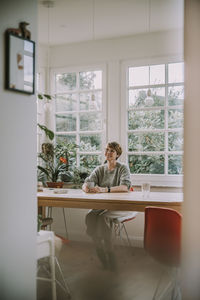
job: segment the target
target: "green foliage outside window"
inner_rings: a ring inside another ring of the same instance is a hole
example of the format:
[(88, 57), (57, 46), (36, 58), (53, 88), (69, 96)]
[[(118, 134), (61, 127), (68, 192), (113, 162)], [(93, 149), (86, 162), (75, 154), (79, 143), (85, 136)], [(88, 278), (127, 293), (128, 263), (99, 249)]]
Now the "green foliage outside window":
[(131, 173), (138, 174), (164, 174), (164, 155), (154, 155), (150, 156), (144, 155), (129, 155), (129, 165)]
[[(167, 104), (170, 108), (167, 113), (168, 127), (168, 132), (164, 133), (166, 118), (164, 107), (165, 101), (165, 94), (162, 88), (151, 89), (152, 95), (154, 102), (150, 108), (145, 103), (145, 99), (147, 95), (147, 89), (129, 89), (129, 96), (128, 126), (128, 130), (135, 130), (128, 133), (128, 151), (133, 153), (128, 156), (129, 165), (131, 173), (136, 174), (165, 174), (164, 154), (153, 154), (153, 152), (176, 151), (182, 151), (183, 143), (183, 131), (174, 131), (174, 130), (183, 128), (183, 108), (172, 108), (176, 105), (183, 105), (184, 97), (184, 90), (183, 86), (172, 86), (168, 88), (168, 96)], [(183, 170), (182, 165), (182, 155), (173, 153), (173, 155), (168, 154), (168, 174), (182, 174)], [(168, 148), (166, 150), (166, 136), (167, 134)], [(152, 152), (152, 155), (144, 153), (147, 152)], [(158, 132), (153, 131), (158, 129)], [(138, 153), (143, 152), (142, 155)]]

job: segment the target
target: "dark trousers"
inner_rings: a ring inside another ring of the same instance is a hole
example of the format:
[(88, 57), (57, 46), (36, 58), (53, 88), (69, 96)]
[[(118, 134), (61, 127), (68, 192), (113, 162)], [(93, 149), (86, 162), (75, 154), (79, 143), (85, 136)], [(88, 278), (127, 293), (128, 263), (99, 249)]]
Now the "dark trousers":
[(104, 268), (114, 270), (116, 269), (116, 261), (113, 249), (112, 236), (112, 220), (104, 216), (104, 210), (100, 209), (94, 209), (89, 212), (86, 216), (86, 220), (85, 220), (87, 228), (86, 232), (92, 239), (94, 243), (96, 250), (98, 256)]

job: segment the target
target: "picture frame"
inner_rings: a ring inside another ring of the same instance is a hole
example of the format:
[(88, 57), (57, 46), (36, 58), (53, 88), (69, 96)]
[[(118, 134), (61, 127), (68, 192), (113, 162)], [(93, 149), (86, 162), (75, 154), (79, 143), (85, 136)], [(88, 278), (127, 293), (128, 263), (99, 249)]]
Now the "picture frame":
[(35, 42), (27, 38), (18, 35), (12, 32), (7, 31), (6, 34), (6, 76), (5, 85), (6, 89), (13, 91), (20, 92), (28, 94), (35, 94)]

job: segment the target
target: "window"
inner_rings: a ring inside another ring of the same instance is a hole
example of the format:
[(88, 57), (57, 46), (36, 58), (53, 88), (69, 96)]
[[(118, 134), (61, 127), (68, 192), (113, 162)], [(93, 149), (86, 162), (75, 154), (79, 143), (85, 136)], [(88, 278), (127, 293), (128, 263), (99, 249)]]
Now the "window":
[(80, 166), (92, 169), (102, 163), (102, 145), (104, 142), (105, 136), (105, 132), (103, 124), (105, 109), (104, 101), (105, 97), (105, 83), (104, 85), (105, 78), (103, 69), (98, 68), (93, 70), (81, 70), (69, 72), (68, 71), (56, 72), (54, 77), (55, 81), (55, 123), (56, 143), (75, 143), (80, 146), (77, 150), (77, 165)]
[[(36, 74), (36, 89), (37, 87), (36, 93), (42, 93), (44, 89), (44, 70), (39, 70), (41, 71)], [(41, 124), (42, 126), (44, 123), (44, 112), (43, 105), (44, 107), (43, 101), (37, 99), (37, 123)], [(37, 125), (37, 151), (38, 153), (41, 152), (42, 134), (41, 130)]]
[[(158, 175), (166, 180), (171, 175), (176, 175), (180, 177), (182, 173), (183, 137), (183, 114), (184, 92), (183, 63), (174, 63), (135, 67), (130, 65), (127, 69), (127, 140), (127, 158), (131, 173), (137, 175), (149, 176), (148, 178)], [(151, 99), (147, 98), (150, 89)]]

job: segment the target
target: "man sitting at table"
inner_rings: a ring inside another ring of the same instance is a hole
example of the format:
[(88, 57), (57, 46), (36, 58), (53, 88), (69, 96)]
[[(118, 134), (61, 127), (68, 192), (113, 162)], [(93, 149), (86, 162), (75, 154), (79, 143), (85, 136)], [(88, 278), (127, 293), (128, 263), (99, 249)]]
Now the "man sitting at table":
[[(119, 162), (117, 160), (122, 153), (122, 149), (120, 145), (116, 142), (111, 142), (107, 144), (105, 151), (106, 163), (100, 166), (99, 166), (92, 172), (90, 176), (85, 179), (85, 182), (82, 187), (83, 191), (87, 193), (97, 193), (124, 192), (128, 192), (131, 185), (129, 168), (126, 165)], [(97, 254), (104, 268), (107, 269), (116, 270), (116, 261), (115, 256), (113, 251), (112, 236), (112, 231), (110, 225), (112, 220), (122, 216), (126, 216), (128, 212), (112, 211), (101, 209), (92, 209), (86, 216), (87, 234), (93, 239), (96, 249)], [(94, 187), (91, 187), (91, 183), (93, 183)]]

